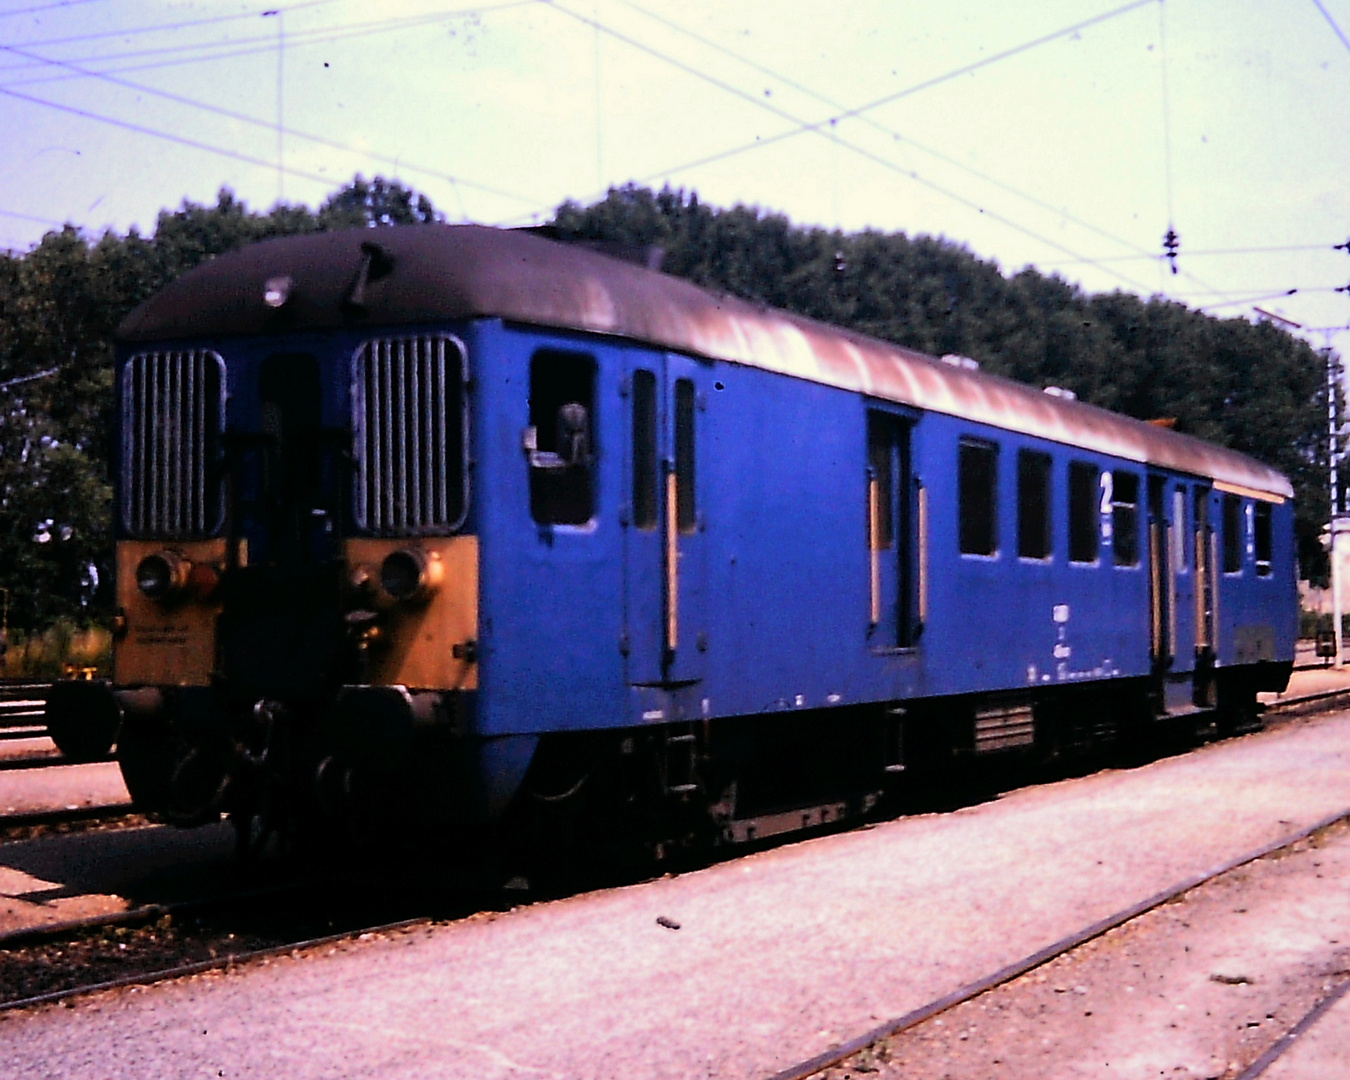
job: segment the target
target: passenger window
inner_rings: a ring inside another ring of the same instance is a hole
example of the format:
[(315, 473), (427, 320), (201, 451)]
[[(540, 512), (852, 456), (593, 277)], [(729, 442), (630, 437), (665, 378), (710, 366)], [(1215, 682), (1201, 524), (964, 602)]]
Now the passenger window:
[(997, 550), (997, 447), (987, 443), (963, 440), (959, 446), (958, 482), (959, 514), (959, 550), (964, 554), (993, 555)]
[(1223, 497), (1222, 515), (1223, 531), (1223, 549), (1222, 568), (1224, 573), (1239, 573), (1242, 567), (1242, 512), (1241, 499), (1235, 495), (1228, 494)]
[(1197, 573), (1212, 570), (1212, 565), (1207, 562), (1209, 541), (1209, 503), (1207, 490), (1196, 488), (1193, 493), (1193, 502), (1194, 516), (1193, 523), (1194, 541), (1192, 555), (1192, 564)]
[(693, 381), (686, 379), (678, 379), (675, 384), (675, 469), (677, 493), (677, 520), (679, 531), (684, 534), (694, 533), (697, 523), (695, 478), (695, 427), (696, 395)]
[(1254, 516), (1254, 535), (1256, 570), (1259, 576), (1269, 576), (1272, 571), (1272, 552), (1273, 544), (1272, 521), (1272, 511), (1269, 503), (1259, 502), (1255, 505)]
[(873, 523), (872, 544), (875, 550), (889, 550), (893, 545), (895, 536), (893, 483), (894, 479), (893, 450), (894, 441), (893, 424), (889, 417), (870, 415), (869, 420), (869, 465), (871, 478), (875, 484), (875, 503), (870, 512), (876, 516)]
[(648, 530), (656, 528), (658, 502), (656, 377), (651, 371), (637, 370), (633, 377), (632, 407), (633, 411), (632, 450), (633, 487), (632, 498), (633, 523), (638, 529)]
[(1111, 508), (1114, 552), (1114, 561), (1117, 566), (1137, 566), (1140, 560), (1138, 518), (1139, 477), (1131, 473), (1116, 471), (1113, 475)]
[(1050, 486), (1051, 458), (1046, 454), (1023, 450), (1018, 454), (1018, 535), (1019, 555), (1024, 558), (1044, 560), (1050, 557), (1052, 548)]
[(1173, 490), (1171, 541), (1170, 545), (1173, 573), (1184, 574), (1187, 568), (1186, 548), (1188, 532), (1186, 525), (1186, 505), (1185, 488), (1178, 487)]
[(1074, 563), (1094, 563), (1098, 556), (1097, 496), (1098, 482), (1098, 468), (1090, 463), (1072, 462), (1069, 467), (1069, 558)]
[(531, 515), (540, 524), (580, 525), (589, 521), (594, 513), (592, 468), (594, 459), (593, 425), (595, 362), (590, 356), (551, 350), (541, 350), (532, 357), (530, 375), (529, 422), (523, 441), (529, 462)]

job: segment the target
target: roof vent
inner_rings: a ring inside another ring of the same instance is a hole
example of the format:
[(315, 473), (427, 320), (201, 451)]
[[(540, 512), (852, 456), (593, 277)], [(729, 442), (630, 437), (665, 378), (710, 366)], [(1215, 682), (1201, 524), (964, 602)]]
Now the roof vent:
[(1050, 396), (1065, 400), (1072, 401), (1077, 399), (1076, 393), (1071, 390), (1056, 386), (1048, 386), (1044, 388), (1044, 393)]
[(979, 370), (979, 363), (974, 359), (956, 354), (946, 354), (941, 357), (942, 362), (952, 366), (968, 370)]

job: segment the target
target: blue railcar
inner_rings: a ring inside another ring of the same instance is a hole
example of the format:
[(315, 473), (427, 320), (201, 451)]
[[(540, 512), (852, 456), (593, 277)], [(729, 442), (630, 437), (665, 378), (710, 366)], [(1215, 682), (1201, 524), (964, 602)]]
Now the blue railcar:
[(607, 812), (745, 839), (868, 810), (905, 769), (933, 755), (1056, 751), (1173, 722), (1234, 725), (1253, 720), (1257, 691), (1283, 688), (1292, 665), (1297, 613), (1291, 486), (1277, 471), (1211, 444), (979, 372), (963, 357), (936, 358), (704, 290), (652, 271), (516, 231), (428, 226), (273, 240), (203, 264), (131, 314), (119, 331), (118, 614), (114, 691), (123, 715), (119, 757), (137, 804), (186, 825), (229, 813), (254, 841), (277, 822), (339, 820), (391, 806), (462, 826), (497, 821), (515, 805), (584, 799)]

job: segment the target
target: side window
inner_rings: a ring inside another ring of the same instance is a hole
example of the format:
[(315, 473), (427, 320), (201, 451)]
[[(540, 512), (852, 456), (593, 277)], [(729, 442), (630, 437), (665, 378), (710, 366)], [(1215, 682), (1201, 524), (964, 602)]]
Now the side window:
[(1050, 482), (1051, 457), (1043, 453), (1023, 450), (1018, 453), (1018, 552), (1020, 557), (1039, 560), (1050, 558), (1052, 549)]
[(592, 465), (594, 460), (593, 419), (596, 364), (589, 355), (542, 349), (533, 356), (530, 370), (529, 423), (523, 440), (529, 463), (531, 515), (540, 524), (580, 525), (589, 521), (594, 514)]
[(1193, 492), (1193, 507), (1194, 511), (1193, 526), (1194, 539), (1192, 553), (1192, 565), (1197, 572), (1204, 570), (1208, 571), (1213, 569), (1207, 564), (1209, 540), (1209, 507), (1208, 492), (1197, 487)]
[(1186, 523), (1186, 497), (1184, 488), (1178, 487), (1173, 490), (1171, 541), (1172, 570), (1176, 574), (1184, 574), (1188, 566), (1186, 553), (1187, 541), (1189, 534)]
[(1254, 509), (1254, 536), (1256, 571), (1259, 576), (1269, 576), (1272, 571), (1272, 554), (1273, 542), (1271, 504), (1264, 502), (1257, 502)]
[(997, 447), (987, 443), (963, 440), (959, 445), (958, 480), (959, 515), (959, 550), (965, 554), (992, 555), (997, 552)]
[(875, 484), (875, 503), (869, 507), (869, 517), (872, 522), (871, 544), (875, 550), (888, 550), (893, 546), (895, 538), (893, 476), (894, 470), (892, 456), (893, 436), (888, 417), (870, 415), (869, 420), (869, 443), (868, 448), (870, 476)]
[(1140, 560), (1138, 519), (1139, 477), (1132, 473), (1117, 471), (1113, 475), (1112, 500), (1111, 504), (1114, 553), (1114, 561), (1117, 566), (1137, 566)]
[(635, 527), (645, 530), (655, 529), (657, 523), (658, 495), (656, 379), (653, 372), (638, 369), (633, 375), (632, 406), (633, 427), (632, 432), (632, 514)]
[(1222, 569), (1224, 573), (1239, 573), (1242, 567), (1243, 525), (1242, 504), (1241, 500), (1237, 495), (1227, 494), (1223, 496), (1222, 511), (1223, 541)]
[(677, 523), (680, 532), (685, 534), (694, 533), (697, 524), (695, 437), (696, 392), (693, 381), (686, 379), (678, 379), (675, 384), (675, 471), (677, 490)]
[(1069, 558), (1074, 563), (1093, 563), (1098, 559), (1097, 493), (1098, 485), (1098, 470), (1096, 466), (1086, 462), (1071, 462), (1069, 468)]

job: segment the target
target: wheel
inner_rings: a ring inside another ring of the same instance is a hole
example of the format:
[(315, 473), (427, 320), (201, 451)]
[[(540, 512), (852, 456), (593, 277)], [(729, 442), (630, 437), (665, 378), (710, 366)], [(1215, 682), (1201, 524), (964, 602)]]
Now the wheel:
[(107, 758), (117, 737), (120, 720), (120, 712), (110, 686), (106, 681), (65, 681), (53, 684), (47, 700), (46, 715), (48, 734), (64, 756), (74, 762), (88, 762)]

